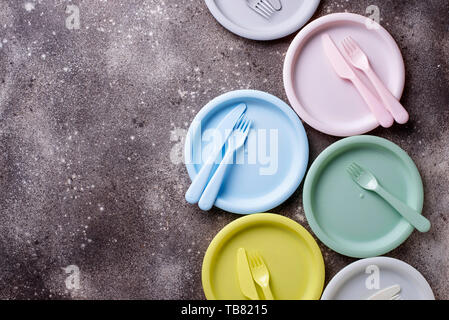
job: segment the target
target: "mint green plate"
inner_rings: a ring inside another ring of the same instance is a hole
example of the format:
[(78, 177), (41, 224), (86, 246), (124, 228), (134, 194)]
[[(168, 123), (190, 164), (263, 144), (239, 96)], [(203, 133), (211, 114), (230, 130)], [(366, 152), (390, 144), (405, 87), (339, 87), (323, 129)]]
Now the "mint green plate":
[(364, 258), (382, 255), (394, 249), (404, 242), (413, 231), (413, 227), (393, 208), (375, 193), (363, 190), (351, 179), (346, 170), (349, 164), (356, 162), (373, 173), (384, 188), (419, 212), (422, 211), (424, 194), (421, 177), (413, 161), (401, 148), (388, 140), (372, 136), (356, 136), (341, 140), (333, 144), (320, 154), (311, 167), (305, 181), (303, 197), (305, 214), (309, 224), (316, 236), (327, 246), (337, 252), (344, 255), (357, 258)]

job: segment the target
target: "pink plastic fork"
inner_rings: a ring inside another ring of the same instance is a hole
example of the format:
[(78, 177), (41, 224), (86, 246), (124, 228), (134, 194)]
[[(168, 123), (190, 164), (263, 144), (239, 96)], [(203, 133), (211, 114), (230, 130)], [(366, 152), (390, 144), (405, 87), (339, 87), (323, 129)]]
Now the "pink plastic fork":
[(358, 45), (351, 37), (348, 37), (343, 40), (342, 44), (351, 64), (365, 73), (375, 88), (381, 98), (382, 102), (392, 115), (396, 122), (400, 124), (406, 123), (409, 119), (409, 114), (405, 109), (386, 87), (376, 74), (372, 68), (366, 55)]

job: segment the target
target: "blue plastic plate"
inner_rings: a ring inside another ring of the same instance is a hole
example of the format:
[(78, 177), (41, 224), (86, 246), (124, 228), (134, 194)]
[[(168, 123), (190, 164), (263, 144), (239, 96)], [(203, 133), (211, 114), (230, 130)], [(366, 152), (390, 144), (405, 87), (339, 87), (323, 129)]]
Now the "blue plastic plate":
[[(223, 210), (240, 214), (247, 214), (267, 211), (279, 205), (289, 198), (299, 186), (304, 176), (308, 162), (309, 150), (307, 137), (303, 125), (292, 109), (284, 102), (278, 98), (265, 92), (249, 90), (241, 90), (227, 93), (215, 98), (202, 108), (193, 121), (188, 131), (185, 147), (185, 157), (186, 165), (190, 178), (193, 179), (210, 153), (214, 139), (214, 129), (223, 118), (233, 107), (242, 102), (247, 104), (246, 116), (253, 121), (253, 125), (244, 148), (236, 153), (233, 164), (229, 166), (226, 176), (217, 198), (215, 206)], [(227, 149), (225, 145), (223, 152)]]

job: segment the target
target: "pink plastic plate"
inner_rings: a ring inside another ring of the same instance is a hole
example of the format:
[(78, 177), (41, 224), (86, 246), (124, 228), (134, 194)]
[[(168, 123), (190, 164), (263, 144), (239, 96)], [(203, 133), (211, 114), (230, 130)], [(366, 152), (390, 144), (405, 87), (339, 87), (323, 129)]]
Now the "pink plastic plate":
[[(391, 35), (382, 27), (364, 16), (348, 13), (337, 13), (325, 16), (312, 22), (299, 32), (288, 49), (284, 65), (284, 82), (286, 93), (291, 105), (302, 119), (313, 128), (330, 135), (343, 137), (364, 134), (378, 127), (378, 123), (366, 104), (353, 85), (349, 82), (338, 77), (328, 60), (322, 48), (321, 34), (328, 33), (342, 52), (341, 40), (350, 35), (360, 46), (367, 55), (373, 68), (390, 90), (397, 98), (401, 97), (404, 88), (405, 78), (405, 71), (403, 59), (400, 50)], [(357, 70), (356, 72), (373, 92), (376, 92), (365, 76)]]

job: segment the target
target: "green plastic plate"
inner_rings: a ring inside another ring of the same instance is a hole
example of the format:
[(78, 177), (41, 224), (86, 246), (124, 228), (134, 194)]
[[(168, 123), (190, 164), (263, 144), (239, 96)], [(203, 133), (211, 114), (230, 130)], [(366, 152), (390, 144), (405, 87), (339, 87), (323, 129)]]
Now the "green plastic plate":
[(424, 194), (421, 177), (413, 161), (402, 149), (395, 144), (387, 140), (372, 136), (356, 136), (344, 139), (332, 145), (320, 154), (311, 167), (305, 181), (303, 197), (305, 214), (311, 228), (318, 238), (327, 246), (337, 252), (344, 255), (357, 258), (364, 258), (382, 255), (394, 249), (404, 242), (413, 231), (413, 227), (393, 208), (375, 193), (364, 190), (351, 179), (346, 170), (349, 164), (356, 162), (373, 173), (384, 188), (419, 212), (422, 211)]

